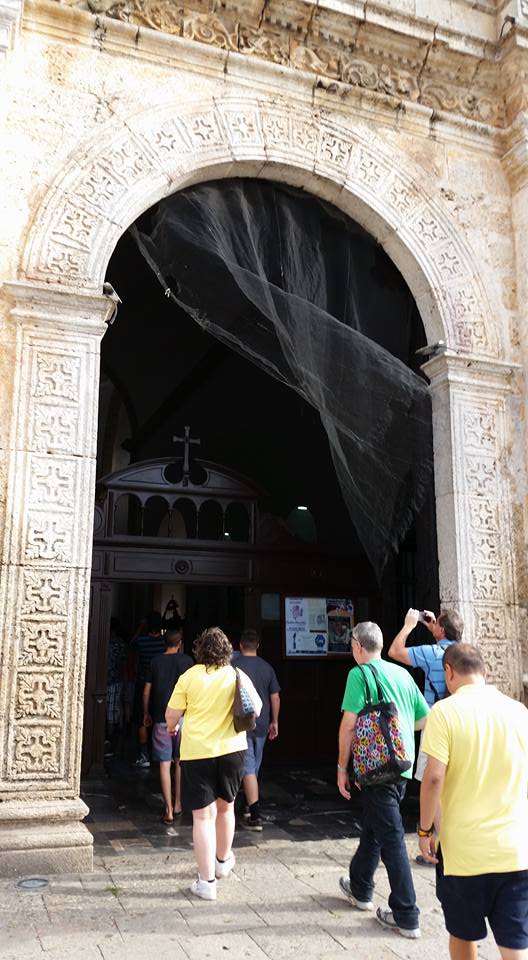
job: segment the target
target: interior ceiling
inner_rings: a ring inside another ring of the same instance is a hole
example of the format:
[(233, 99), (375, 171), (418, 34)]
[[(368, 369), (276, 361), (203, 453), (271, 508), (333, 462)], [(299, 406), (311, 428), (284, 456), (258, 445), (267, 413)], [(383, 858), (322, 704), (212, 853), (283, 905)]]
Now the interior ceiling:
[[(102, 370), (113, 382), (127, 408), (133, 428), (127, 447), (133, 461), (182, 454), (171, 440), (189, 423), (192, 436), (201, 439), (198, 455), (246, 475), (269, 494), (263, 508), (286, 518), (296, 504), (308, 505), (314, 516), (321, 545), (348, 553), (362, 553), (342, 498), (329, 453), (328, 442), (317, 412), (298, 395), (200, 329), (189, 316), (164, 297), (162, 289), (127, 232), (116, 247), (106, 274), (123, 301), (115, 324), (109, 328), (102, 342)], [(364, 238), (364, 266), (376, 279), (376, 302), (364, 302), (362, 308), (369, 319), (373, 338), (383, 343), (389, 351), (416, 369), (414, 350), (425, 342), (423, 328), (408, 287), (395, 266), (374, 240), (358, 227)]]

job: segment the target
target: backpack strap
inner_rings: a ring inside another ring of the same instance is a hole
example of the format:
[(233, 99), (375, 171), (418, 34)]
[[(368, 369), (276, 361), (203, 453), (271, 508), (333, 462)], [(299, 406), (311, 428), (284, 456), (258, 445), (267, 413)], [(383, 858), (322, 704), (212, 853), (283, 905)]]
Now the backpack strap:
[[(435, 699), (435, 703), (441, 700), (442, 698), (439, 693), (438, 690), (431, 680), (431, 667), (428, 662), (427, 669), (427, 679), (430, 686), (433, 692)], [(453, 643), (457, 641), (447, 640), (437, 641), (436, 646), (438, 646), (445, 650)]]

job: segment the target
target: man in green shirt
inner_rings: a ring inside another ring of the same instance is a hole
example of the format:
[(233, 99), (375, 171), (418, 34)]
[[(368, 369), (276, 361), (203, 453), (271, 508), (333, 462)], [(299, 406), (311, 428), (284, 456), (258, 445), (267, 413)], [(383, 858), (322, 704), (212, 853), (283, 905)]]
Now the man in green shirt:
[(402, 774), (395, 783), (366, 786), (362, 787), (363, 829), (358, 847), (350, 863), (349, 877), (341, 877), (340, 887), (353, 905), (360, 910), (373, 910), (374, 873), (381, 859), (386, 868), (391, 890), (387, 909), (379, 907), (375, 917), (382, 926), (397, 931), (406, 938), (415, 939), (420, 936), (418, 907), (405, 842), (400, 808), (405, 792), (407, 780), (411, 778), (415, 752), (414, 731), (423, 728), (428, 711), (427, 704), (411, 676), (404, 668), (381, 659), (383, 636), (378, 624), (370, 622), (356, 624), (352, 633), (352, 652), (358, 666), (349, 671), (342, 707), (343, 714), (339, 732), (339, 755), (337, 767), (337, 786), (343, 797), (351, 799), (348, 767), (357, 715), (366, 705), (366, 681), (369, 686), (372, 702), (377, 703), (376, 683), (370, 668), (361, 668), (367, 663), (374, 669), (385, 700), (394, 702), (397, 708), (406, 755), (411, 764), (409, 770)]

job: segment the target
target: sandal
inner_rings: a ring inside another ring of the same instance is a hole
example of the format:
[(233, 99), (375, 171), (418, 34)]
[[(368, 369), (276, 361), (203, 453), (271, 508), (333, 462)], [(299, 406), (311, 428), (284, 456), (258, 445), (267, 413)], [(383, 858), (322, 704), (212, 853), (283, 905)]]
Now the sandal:
[(173, 823), (173, 816), (169, 815), (166, 810), (165, 810), (163, 814), (161, 815), (160, 819), (163, 823), (168, 825)]

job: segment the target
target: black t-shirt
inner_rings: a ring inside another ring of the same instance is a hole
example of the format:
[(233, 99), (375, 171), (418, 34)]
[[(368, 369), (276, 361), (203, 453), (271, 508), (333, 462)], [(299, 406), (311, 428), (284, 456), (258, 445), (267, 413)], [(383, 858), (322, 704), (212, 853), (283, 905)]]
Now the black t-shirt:
[(147, 668), (145, 682), (152, 683), (150, 699), (150, 713), (153, 723), (160, 723), (165, 721), (165, 713), (167, 705), (177, 681), (182, 674), (194, 664), (191, 657), (185, 654), (179, 653), (170, 654), (165, 653), (154, 657)]
[(270, 721), (270, 694), (279, 693), (280, 687), (274, 669), (269, 663), (259, 656), (246, 656), (236, 652), (231, 660), (234, 667), (238, 667), (247, 674), (253, 683), (262, 700), (262, 710), (256, 724), (255, 735), (261, 737), (267, 735)]

